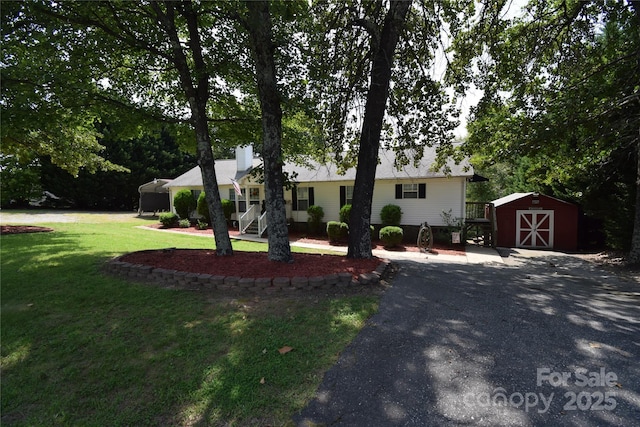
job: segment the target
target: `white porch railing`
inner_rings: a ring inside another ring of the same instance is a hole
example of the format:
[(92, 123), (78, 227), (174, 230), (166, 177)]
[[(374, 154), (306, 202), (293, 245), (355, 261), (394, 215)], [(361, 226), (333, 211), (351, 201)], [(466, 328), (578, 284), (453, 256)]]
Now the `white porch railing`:
[(246, 230), (251, 224), (253, 222), (258, 218), (259, 212), (256, 205), (250, 205), (248, 210), (242, 214), (239, 220), (239, 229), (241, 234), (245, 234)]
[(266, 229), (267, 227), (267, 221), (266, 212), (264, 212), (258, 219), (258, 236), (261, 237)]

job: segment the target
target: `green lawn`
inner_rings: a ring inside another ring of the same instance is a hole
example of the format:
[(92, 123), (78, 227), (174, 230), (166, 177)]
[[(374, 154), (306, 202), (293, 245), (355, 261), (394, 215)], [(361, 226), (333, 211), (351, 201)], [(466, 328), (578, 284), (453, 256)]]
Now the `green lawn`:
[[(292, 414), (312, 398), (325, 370), (334, 363), (339, 352), (350, 342), (377, 307), (377, 296), (328, 298), (299, 296), (286, 299), (223, 299), (192, 292), (168, 290), (127, 282), (100, 274), (100, 267), (107, 259), (129, 251), (167, 247), (197, 248), (213, 246), (213, 239), (143, 230), (134, 227), (150, 221), (135, 219), (125, 222), (39, 224), (54, 228), (55, 232), (1, 236), (1, 344), (2, 370), (1, 395), (2, 425), (285, 425)], [(235, 250), (257, 250), (256, 244), (237, 242)], [(277, 352), (283, 346), (294, 347), (288, 354)]]

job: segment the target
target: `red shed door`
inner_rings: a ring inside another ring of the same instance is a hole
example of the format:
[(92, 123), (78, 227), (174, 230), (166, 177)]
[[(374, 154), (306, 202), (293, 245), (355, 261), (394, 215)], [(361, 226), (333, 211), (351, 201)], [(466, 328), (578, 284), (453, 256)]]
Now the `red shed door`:
[(550, 210), (518, 210), (516, 213), (516, 247), (527, 248), (553, 248), (554, 211)]

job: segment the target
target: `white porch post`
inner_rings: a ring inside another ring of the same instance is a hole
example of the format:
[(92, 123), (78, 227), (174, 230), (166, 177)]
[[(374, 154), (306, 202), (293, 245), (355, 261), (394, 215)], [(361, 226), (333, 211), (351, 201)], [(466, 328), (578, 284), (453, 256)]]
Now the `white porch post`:
[(235, 198), (234, 196), (235, 203), (235, 207), (236, 219), (235, 221), (239, 223), (240, 216), (239, 215), (239, 197), (236, 192), (235, 194), (235, 188), (234, 190)]

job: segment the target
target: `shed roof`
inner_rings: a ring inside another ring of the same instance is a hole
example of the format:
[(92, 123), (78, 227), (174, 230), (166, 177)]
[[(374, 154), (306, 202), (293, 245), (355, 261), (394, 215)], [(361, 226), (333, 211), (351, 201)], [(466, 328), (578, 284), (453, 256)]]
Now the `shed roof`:
[[(528, 192), (524, 193), (514, 193), (495, 200), (491, 202), (495, 207), (498, 207), (512, 202), (535, 194), (537, 194), (533, 192)], [(556, 200), (557, 201), (569, 205), (573, 205), (572, 203), (547, 195), (539, 194), (540, 197)]]
[[(395, 155), (392, 150), (381, 150), (379, 154), (379, 163), (376, 169), (376, 179), (390, 179), (435, 178), (448, 176), (445, 172), (432, 170), (431, 165), (435, 162), (436, 153), (435, 148), (424, 150), (424, 156), (416, 167), (411, 163), (398, 170), (394, 165)], [(330, 162), (325, 163), (313, 162), (309, 165), (298, 165), (288, 161), (283, 167), (284, 171), (290, 174), (296, 174), (295, 182), (315, 182), (354, 181), (356, 174), (356, 168), (350, 168), (342, 175), (337, 173), (338, 168), (334, 163)], [(215, 162), (215, 170), (219, 183), (225, 183), (228, 179), (232, 178), (238, 181), (247, 176), (251, 170), (243, 171), (237, 171), (237, 164), (235, 159), (229, 160), (219, 160)], [(199, 166), (196, 166), (166, 185), (166, 187), (186, 187), (203, 185)], [(472, 177), (474, 173), (469, 161), (465, 160), (457, 165), (451, 161), (447, 165), (450, 169), (450, 176)], [(263, 161), (258, 158), (253, 158), (253, 167), (260, 165)]]
[(525, 193), (513, 193), (511, 194), (495, 200), (491, 202), (495, 207), (499, 207), (500, 206), (514, 201), (525, 197), (533, 194), (533, 192), (529, 192)]

